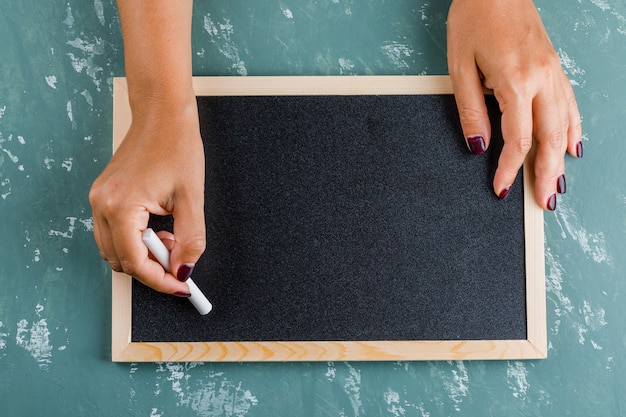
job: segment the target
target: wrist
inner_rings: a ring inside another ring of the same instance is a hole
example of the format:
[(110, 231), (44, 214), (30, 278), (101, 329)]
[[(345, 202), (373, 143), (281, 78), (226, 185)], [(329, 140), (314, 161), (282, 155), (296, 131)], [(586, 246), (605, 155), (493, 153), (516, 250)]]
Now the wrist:
[(151, 87), (144, 85), (134, 85), (129, 82), (129, 101), (134, 124), (143, 120), (151, 123), (174, 122), (192, 122), (197, 123), (198, 117), (197, 104), (196, 97), (191, 84), (184, 86), (165, 86)]

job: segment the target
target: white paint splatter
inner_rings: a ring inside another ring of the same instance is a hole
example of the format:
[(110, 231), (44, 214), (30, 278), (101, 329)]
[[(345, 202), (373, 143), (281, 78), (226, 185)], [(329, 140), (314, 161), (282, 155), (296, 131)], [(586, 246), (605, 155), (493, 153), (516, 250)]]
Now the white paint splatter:
[(49, 366), (52, 362), (52, 353), (53, 347), (50, 342), (49, 336), (50, 336), (46, 319), (41, 317), (41, 313), (44, 307), (38, 304), (35, 310), (39, 320), (33, 321), (29, 328), (29, 322), (25, 319), (20, 320), (17, 324), (16, 339), (16, 345), (27, 351), (36, 361), (41, 370), (48, 370)]
[(83, 90), (80, 94), (84, 97), (89, 107), (93, 107), (93, 99), (91, 93), (87, 90)]
[(12, 189), (10, 185), (10, 180), (7, 178), (0, 182), (0, 186), (2, 186), (6, 191), (0, 195), (4, 201), (11, 193)]
[(73, 40), (68, 41), (65, 43), (77, 49), (77, 53), (70, 52), (66, 54), (70, 59), (72, 66), (77, 73), (84, 73), (89, 76), (96, 86), (98, 92), (100, 90), (101, 81), (98, 76), (103, 72), (103, 68), (95, 63), (96, 57), (104, 53), (104, 43), (101, 38), (95, 37), (92, 42), (89, 42), (77, 37)]
[(394, 391), (389, 387), (383, 395), (384, 399), (387, 404), (387, 411), (392, 415), (396, 417), (400, 417), (405, 415), (405, 410), (400, 404), (400, 397), (398, 393)]
[(0, 350), (1, 350), (5, 349), (7, 345), (6, 342), (7, 337), (8, 339), (9, 333), (6, 333), (3, 329), (4, 325), (2, 321), (0, 321)]
[(349, 364), (345, 363), (349, 371), (344, 383), (343, 388), (344, 392), (348, 395), (355, 417), (359, 417), (362, 407), (362, 402), (360, 396), (360, 391), (361, 377), (360, 372)]
[(7, 149), (3, 148), (0, 147), (0, 148), (9, 158), (13, 163), (17, 163), (19, 160), (19, 158), (11, 153), (12, 152)]
[(44, 165), (46, 169), (51, 170), (53, 165), (52, 165), (55, 161), (55, 160), (51, 158), (46, 156), (44, 159)]
[(159, 413), (157, 408), (152, 408), (151, 411), (150, 417), (161, 417), (162, 415), (163, 414)]
[(33, 252), (34, 258), (33, 256), (33, 261), (35, 262), (39, 262), (41, 259), (41, 252), (39, 248), (35, 248), (35, 249)]
[(557, 262), (549, 248), (546, 248), (546, 263), (547, 267), (546, 284), (547, 293), (554, 295), (556, 298), (555, 303), (557, 306), (555, 310), (557, 317), (559, 317), (564, 313), (570, 313), (573, 311), (574, 307), (569, 297), (566, 296), (563, 291), (563, 270), (560, 264)]
[(234, 32), (234, 28), (229, 19), (224, 19), (224, 23), (215, 23), (211, 18), (211, 14), (206, 14), (204, 17), (204, 28), (211, 38), (211, 42), (215, 44), (222, 55), (233, 63), (231, 67), (239, 75), (246, 76), (247, 72), (244, 61), (240, 57), (238, 49), (235, 43), (232, 39)]
[(448, 365), (457, 367), (451, 370), (452, 377), (450, 378), (446, 373), (441, 373), (441, 377), (444, 389), (446, 390), (450, 399), (454, 404), (455, 411), (460, 412), (460, 406), (464, 398), (468, 396), (469, 392), (469, 386), (468, 388), (469, 378), (468, 373), (463, 361), (447, 361)]
[(329, 382), (331, 382), (335, 379), (336, 375), (336, 369), (333, 362), (328, 362), (328, 366), (327, 371), (325, 375)]
[(284, 16), (288, 19), (292, 19), (294, 18), (293, 14), (289, 8), (281, 8), (281, 10)]
[[(190, 407), (199, 417), (216, 417), (233, 416), (244, 417), (252, 407), (258, 404), (257, 398), (248, 390), (243, 389), (242, 383), (235, 384), (223, 376), (223, 373), (210, 373), (208, 382), (204, 380), (196, 382), (187, 371), (202, 365), (202, 363), (162, 363), (157, 370), (158, 373), (170, 373), (165, 379), (171, 384), (171, 388), (177, 398), (177, 406), (183, 406)], [(157, 379), (157, 395), (161, 394), (161, 384)]]
[(19, 143), (23, 145), (26, 143), (26, 142), (23, 136), (19, 135), (17, 137)]
[(104, 10), (103, 4), (101, 0), (94, 0), (94, 9), (95, 9), (98, 20), (103, 27), (105, 25)]
[(73, 158), (71, 157), (69, 157), (62, 162), (61, 167), (66, 169), (69, 173), (71, 171), (73, 163)]
[[(564, 271), (562, 267), (555, 258), (549, 248), (546, 248), (546, 287), (549, 299), (553, 301), (555, 305), (554, 310), (557, 318), (554, 322), (554, 326), (552, 330), (553, 334), (557, 335), (562, 322), (562, 317), (567, 317), (572, 329), (576, 332), (579, 344), (585, 345), (587, 338), (587, 334), (591, 331), (595, 332), (600, 330), (607, 326), (607, 322), (605, 318), (606, 314), (604, 309), (600, 307), (596, 308), (588, 301), (583, 301), (583, 306), (577, 309), (582, 318), (575, 316), (575, 310), (570, 298), (565, 295), (563, 291), (563, 281)], [(602, 350), (601, 346), (593, 341), (591, 341), (592, 347), (597, 350)]]
[(599, 307), (597, 308), (593, 308), (590, 302), (584, 300), (582, 312), (584, 316), (585, 323), (591, 330), (595, 331), (599, 330), (607, 325), (605, 318), (605, 310)]
[(340, 58), (339, 57), (338, 62), (340, 66), (340, 75), (352, 75), (354, 74), (353, 70), (355, 66), (353, 62), (349, 59), (345, 58)]
[(66, 103), (66, 109), (67, 115), (69, 119), (72, 123), (74, 122), (73, 113), (72, 104), (71, 100)]
[(564, 69), (565, 73), (570, 77), (570, 84), (578, 86), (584, 86), (585, 82), (584, 77), (586, 72), (576, 64), (576, 63), (566, 52), (559, 48), (558, 53), (560, 60), (561, 64)]
[(57, 90), (56, 84), (57, 82), (57, 78), (55, 75), (52, 75), (44, 77), (46, 82), (50, 88)]
[(79, 219), (79, 222), (82, 223), (86, 231), (91, 232), (93, 231), (93, 219), (91, 216), (90, 218), (84, 219)]
[(70, 28), (72, 28), (74, 23), (74, 19), (71, 8), (68, 3), (68, 5), (66, 9), (66, 18), (63, 22), (64, 24)]
[(584, 345), (586, 341), (586, 340), (585, 336), (588, 331), (588, 330), (585, 326), (580, 323), (574, 323), (573, 326), (578, 335), (578, 340), (579, 344)]
[(607, 0), (591, 0), (591, 1), (594, 5), (598, 7), (603, 11), (607, 11), (611, 9), (609, 5), (606, 1)]
[(385, 45), (381, 46), (382, 51), (386, 54), (389, 59), (396, 69), (401, 70), (407, 70), (410, 66), (407, 61), (412, 55), (414, 51), (408, 45), (398, 42), (393, 42), (387, 42)]
[(512, 391), (512, 395), (516, 398), (522, 399), (522, 400), (526, 399), (526, 395), (530, 387), (527, 379), (528, 373), (527, 369), (524, 363), (520, 361), (507, 362), (507, 374), (508, 386)]
[(421, 20), (425, 26), (428, 26), (428, 22), (429, 17), (427, 13), (427, 9), (430, 7), (430, 3), (427, 2), (420, 6), (419, 11), (421, 15)]
[(55, 230), (50, 230), (48, 233), (49, 236), (57, 236), (65, 238), (71, 239), (75, 230), (75, 223), (77, 219), (76, 217), (66, 217), (66, 219), (69, 223), (67, 231), (64, 232)]
[(565, 200), (560, 205), (556, 219), (562, 230), (566, 231), (571, 238), (578, 242), (582, 250), (596, 262), (601, 263), (611, 264), (611, 260), (608, 253), (608, 246), (605, 239), (604, 233), (601, 231), (597, 233), (590, 233), (583, 227), (574, 210)]

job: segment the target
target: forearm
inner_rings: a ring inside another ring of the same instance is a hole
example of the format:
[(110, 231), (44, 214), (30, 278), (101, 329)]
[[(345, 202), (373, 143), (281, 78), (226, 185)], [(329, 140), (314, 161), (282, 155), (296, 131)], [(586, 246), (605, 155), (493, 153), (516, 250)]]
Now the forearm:
[(124, 41), (124, 52), (126, 73), (129, 89), (130, 103), (134, 113), (141, 111), (149, 111), (150, 107), (172, 106), (181, 109), (196, 103), (192, 88), (191, 35), (192, 0), (151, 0), (147, 1), (127, 0), (118, 0), (118, 5)]

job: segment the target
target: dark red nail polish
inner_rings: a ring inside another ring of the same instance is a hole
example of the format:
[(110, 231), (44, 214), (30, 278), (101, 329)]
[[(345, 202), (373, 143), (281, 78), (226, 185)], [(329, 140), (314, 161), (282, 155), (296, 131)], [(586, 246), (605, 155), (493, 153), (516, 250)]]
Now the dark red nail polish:
[(178, 297), (187, 298), (191, 297), (191, 293), (183, 292), (177, 292), (173, 294)]
[(184, 282), (190, 277), (192, 273), (195, 266), (194, 264), (182, 264), (178, 269), (177, 273), (177, 277), (179, 281)]
[(472, 153), (476, 155), (480, 155), (484, 153), (486, 149), (485, 144), (484, 138), (481, 136), (471, 136), (467, 138), (467, 142), (470, 149)]
[(564, 194), (566, 191), (566, 184), (565, 175), (563, 174), (559, 176), (557, 182), (557, 192), (560, 194)]
[(500, 192), (498, 196), (500, 200), (506, 198), (509, 193), (511, 189), (511, 186), (507, 186)]
[(554, 211), (556, 208), (557, 201), (557, 197), (556, 194), (552, 194), (549, 198), (547, 204), (547, 209), (550, 211)]
[(582, 141), (581, 141), (577, 143), (576, 148), (576, 154), (578, 158), (582, 158), (583, 156), (583, 145)]

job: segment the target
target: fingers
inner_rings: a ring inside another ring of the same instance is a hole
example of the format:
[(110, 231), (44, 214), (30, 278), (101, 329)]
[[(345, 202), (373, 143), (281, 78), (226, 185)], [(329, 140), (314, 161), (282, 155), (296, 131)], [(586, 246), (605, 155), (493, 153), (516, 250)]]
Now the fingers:
[(564, 155), (568, 147), (569, 127), (569, 109), (561, 85), (557, 85), (554, 92), (544, 91), (536, 97), (534, 105), (535, 109), (534, 121), (535, 125), (535, 134), (537, 145), (534, 167), (535, 173), (535, 196), (538, 203), (543, 209), (556, 210), (557, 195), (566, 192), (566, 186), (564, 170)]
[(582, 131), (581, 118), (572, 87), (568, 79), (564, 75), (564, 89), (568, 105), (569, 130), (568, 131), (568, 145), (567, 149), (569, 154), (574, 157), (582, 158), (583, 156)]
[(509, 191), (533, 144), (532, 129), (533, 125), (532, 118), (532, 105), (530, 100), (525, 99), (519, 94), (513, 94), (497, 97), (502, 111), (502, 117), (501, 126), (504, 143), (498, 163), (498, 167), (495, 174), (493, 184), (496, 195), (501, 199), (505, 198)]
[(467, 61), (467, 64), (461, 64), (456, 71), (451, 64), (450, 74), (462, 128), (468, 149), (473, 153), (477, 155), (483, 154), (489, 146), (491, 131), (491, 126), (485, 102), (483, 87), (478, 70), (473, 59)]
[(186, 296), (190, 293), (187, 284), (179, 281), (170, 273), (166, 271), (157, 261), (150, 257), (148, 250), (142, 240), (141, 236), (147, 222), (147, 212), (146, 214), (146, 221), (136, 222), (122, 220), (116, 223), (110, 230), (111, 236), (115, 236), (115, 240), (112, 240), (114, 253), (113, 257), (117, 257), (119, 260), (120, 270), (159, 292), (181, 296)]
[(510, 94), (499, 98), (502, 110), (502, 129), (504, 145), (494, 180), (494, 190), (502, 199), (507, 193), (533, 144), (533, 136), (536, 143), (536, 154), (534, 159), (535, 175), (535, 199), (540, 207), (551, 211), (556, 209), (558, 195), (565, 193), (567, 188), (565, 174), (564, 156), (566, 151), (575, 156), (582, 157), (582, 149), (580, 117), (571, 87), (567, 79), (564, 75), (558, 79), (565, 82), (547, 83), (541, 91), (530, 98), (522, 94)]
[[(177, 278), (183, 282), (188, 279), (193, 271), (195, 264), (205, 250), (206, 242), (206, 234), (204, 214), (204, 203), (203, 192), (195, 193), (195, 198), (180, 197), (173, 212), (174, 220), (174, 229), (175, 243), (172, 249), (170, 260), (172, 264), (172, 271)], [(202, 183), (202, 191), (204, 186)]]
[(132, 209), (125, 207), (122, 211), (129, 214), (125, 216), (118, 216), (107, 210), (107, 204), (100, 204), (103, 195), (96, 185), (90, 194), (90, 200), (94, 209), (94, 237), (100, 251), (100, 255), (109, 262), (113, 270), (125, 273), (136, 278), (146, 285), (160, 292), (182, 296), (186, 296), (190, 293), (187, 284), (179, 281), (171, 274), (166, 272), (160, 264), (148, 256), (148, 250), (141, 240), (141, 233), (146, 226), (149, 214), (147, 210), (138, 208)]

